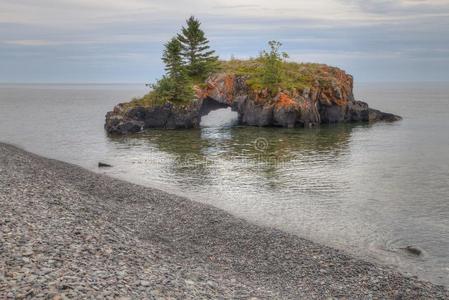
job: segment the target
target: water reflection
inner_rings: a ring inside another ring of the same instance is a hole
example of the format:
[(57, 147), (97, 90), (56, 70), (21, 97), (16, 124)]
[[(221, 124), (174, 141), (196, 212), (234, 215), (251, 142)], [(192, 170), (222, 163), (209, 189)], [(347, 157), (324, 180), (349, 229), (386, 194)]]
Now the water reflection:
[(154, 152), (162, 152), (166, 154), (169, 169), (181, 176), (199, 176), (200, 182), (208, 181), (208, 177), (222, 170), (225, 164), (229, 164), (241, 171), (255, 173), (271, 180), (285, 173), (285, 169), (298, 168), (304, 169), (311, 168), (324, 161), (329, 164), (336, 163), (350, 151), (348, 146), (354, 126), (348, 125), (338, 125), (309, 130), (297, 129), (242, 127), (209, 127), (196, 130), (153, 130), (125, 137), (109, 136), (110, 141), (122, 147), (128, 148), (143, 147), (148, 149), (148, 156), (153, 163), (160, 163), (160, 157)]

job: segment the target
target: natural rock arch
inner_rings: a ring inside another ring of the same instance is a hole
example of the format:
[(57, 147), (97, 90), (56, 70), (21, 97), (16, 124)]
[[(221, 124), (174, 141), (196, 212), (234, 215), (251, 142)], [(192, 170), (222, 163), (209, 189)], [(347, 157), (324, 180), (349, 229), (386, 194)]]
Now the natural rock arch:
[(210, 97), (206, 97), (203, 101), (202, 99), (201, 105), (199, 111), (200, 117), (206, 116), (207, 115), (211, 112), (216, 110), (231, 107), (229, 104), (220, 102)]

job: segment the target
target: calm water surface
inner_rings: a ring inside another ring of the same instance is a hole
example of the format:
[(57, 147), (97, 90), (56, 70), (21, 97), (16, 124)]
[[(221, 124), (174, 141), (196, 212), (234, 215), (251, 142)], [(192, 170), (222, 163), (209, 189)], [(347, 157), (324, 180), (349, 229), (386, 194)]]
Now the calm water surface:
[[(267, 129), (224, 126), (216, 115), (207, 120), (208, 127), (197, 130), (163, 131), (158, 130), (126, 137), (107, 137), (103, 131), (104, 115), (117, 103), (145, 93), (145, 88), (139, 85), (0, 85), (0, 141), (15, 144), (35, 153), (73, 163), (90, 169), (134, 182), (158, 188), (216, 206), (258, 224), (275, 227), (325, 244), (344, 249), (357, 255), (395, 265), (403, 271), (449, 286), (449, 86), (442, 83), (415, 83), (411, 84), (365, 84), (357, 86), (356, 96), (374, 107), (404, 116), (404, 121), (392, 124), (325, 126), (318, 129)], [(424, 255), (417, 259), (400, 249), (409, 245), (414, 245), (424, 249)], [(96, 169), (98, 161), (111, 163), (115, 166), (108, 171)]]

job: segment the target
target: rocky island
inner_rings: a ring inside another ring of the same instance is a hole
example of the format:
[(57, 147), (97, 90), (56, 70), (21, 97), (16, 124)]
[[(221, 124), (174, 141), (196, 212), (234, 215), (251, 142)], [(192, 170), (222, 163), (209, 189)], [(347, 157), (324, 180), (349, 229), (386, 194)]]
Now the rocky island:
[(112, 111), (107, 113), (105, 126), (106, 132), (124, 134), (137, 132), (151, 128), (164, 128), (168, 129), (187, 128), (196, 128), (200, 126), (201, 117), (216, 109), (229, 108), (238, 113), (238, 124), (251, 126), (296, 127), (314, 127), (324, 123), (354, 122), (394, 121), (402, 119), (398, 116), (372, 109), (366, 103), (355, 100), (353, 93), (353, 77), (341, 69), (321, 64), (296, 63), (288, 60), (288, 54), (279, 50), (282, 44), (276, 41), (269, 41), (269, 51), (262, 51), (258, 57), (242, 60), (233, 58), (227, 61), (220, 61), (210, 47), (197, 19), (190, 17), (180, 33), (166, 44), (162, 59), (165, 64), (166, 74), (152, 86), (152, 91), (140, 99), (135, 99), (130, 102), (118, 104)]
[(171, 101), (156, 103), (147, 100), (148, 96), (126, 103), (118, 104), (111, 112), (107, 113), (105, 127), (107, 132), (124, 134), (136, 132), (150, 128), (164, 128), (168, 129), (185, 128), (196, 128), (200, 126), (201, 117), (216, 109), (229, 107), (238, 113), (238, 125), (258, 126), (299, 127), (314, 127), (324, 123), (356, 122), (394, 121), (402, 119), (395, 115), (370, 108), (367, 103), (355, 100), (353, 93), (353, 77), (342, 70), (337, 68), (319, 64), (309, 64), (285, 63), (291, 74), (289, 80), (293, 86), (289, 89), (281, 89), (273, 95), (265, 88), (259, 89), (251, 85), (251, 72), (257, 70), (259, 62), (255, 60), (240, 61), (236, 60), (222, 63), (222, 72), (209, 76), (203, 85), (195, 85), (195, 97), (190, 103), (178, 105)]

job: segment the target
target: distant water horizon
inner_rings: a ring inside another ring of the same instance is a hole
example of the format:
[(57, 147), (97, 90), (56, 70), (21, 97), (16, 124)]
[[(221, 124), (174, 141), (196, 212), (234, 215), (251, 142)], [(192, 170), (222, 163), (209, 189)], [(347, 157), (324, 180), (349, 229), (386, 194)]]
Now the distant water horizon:
[[(439, 284), (449, 285), (449, 134), (449, 87), (446, 81), (430, 82), (355, 82), (355, 99), (368, 102), (371, 107), (403, 116), (404, 120), (394, 123), (324, 125), (316, 129), (286, 129), (231, 126), (216, 114), (207, 120), (207, 126), (200, 129), (172, 131), (154, 130), (130, 136), (108, 137), (103, 128), (105, 114), (117, 104), (144, 95), (149, 89), (144, 83), (0, 83), (0, 141), (13, 144), (40, 155), (64, 161), (136, 183), (157, 188), (215, 206), (259, 225), (274, 227), (328, 245), (342, 249), (357, 256), (396, 266), (402, 271)], [(401, 249), (410, 245), (423, 249), (422, 257), (413, 257)], [(99, 161), (113, 164), (113, 169), (99, 170), (97, 165)]]
[[(155, 82), (156, 80), (155, 78), (154, 80), (126, 82), (78, 82), (74, 81), (62, 82), (50, 82), (52, 81), (46, 82), (0, 82), (0, 85), (31, 85), (29, 86), (36, 85), (83, 85), (87, 86), (94, 85), (133, 85), (135, 86), (140, 85), (144, 85), (147, 83)], [(405, 80), (397, 80), (375, 81), (376, 80), (370, 81), (359, 81), (355, 79), (354, 82), (355, 85), (360, 84), (413, 84), (417, 83), (428, 84), (436, 84), (449, 83), (449, 80), (440, 80), (442, 81), (434, 80), (425, 81)]]

